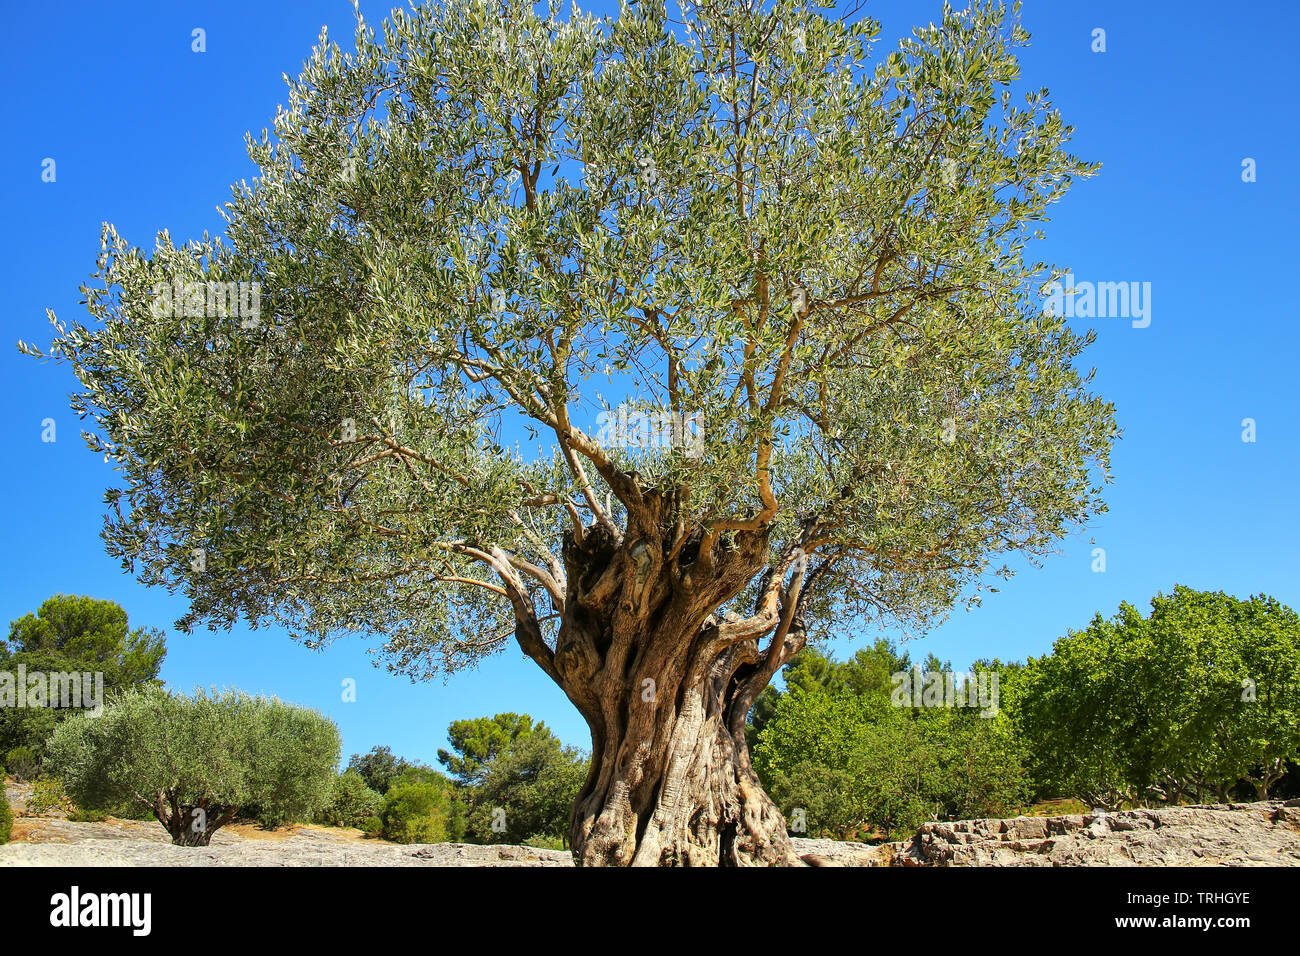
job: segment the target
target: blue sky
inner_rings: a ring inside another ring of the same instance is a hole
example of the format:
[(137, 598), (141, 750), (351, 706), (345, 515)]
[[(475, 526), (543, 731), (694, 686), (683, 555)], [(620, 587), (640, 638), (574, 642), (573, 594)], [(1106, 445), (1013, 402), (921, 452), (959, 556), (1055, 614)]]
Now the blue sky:
[[(1090, 319), (1099, 340), (1086, 359), (1098, 368), (1096, 389), (1115, 403), (1124, 435), (1115, 452), (1109, 512), (1039, 569), (1025, 569), (971, 614), (962, 612), (908, 649), (965, 664), (978, 657), (1021, 658), (1046, 652), (1055, 638), (1125, 600), (1141, 605), (1176, 583), (1244, 595), (1264, 591), (1298, 607), (1300, 406), (1296, 385), (1300, 135), (1297, 131), (1300, 62), (1294, 51), (1300, 8), (1283, 0), (1248, 4), (1025, 1), (1024, 20), (1034, 39), (1021, 61), (1024, 80), (1048, 87), (1075, 133), (1074, 152), (1104, 167), (1057, 206), (1039, 257), (1071, 266), (1077, 280), (1151, 282), (1151, 324), (1139, 330), (1126, 318)], [(586, 728), (561, 692), (512, 650), (450, 681), (414, 685), (374, 667), (361, 640), (309, 652), (275, 629), (184, 636), (171, 630), (183, 601), (138, 585), (104, 554), (99, 536), (102, 493), (112, 473), (83, 447), (65, 396), (75, 387), (69, 371), (19, 356), (14, 341), (49, 342), (46, 307), (69, 319), (80, 315), (78, 286), (93, 268), (101, 221), (112, 221), (129, 241), (147, 246), (164, 226), (179, 240), (221, 229), (215, 206), (227, 198), (229, 184), (253, 172), (243, 150), (243, 132), (267, 127), (284, 93), (281, 72), (296, 73), (324, 22), (341, 43), (350, 42), (351, 7), (342, 0), (222, 0), (218, 2), (66, 1), (10, 9), (0, 43), (8, 118), (0, 159), (6, 214), (0, 249), (6, 303), (0, 363), (4, 555), (0, 584), (0, 617), (13, 620), (58, 591), (110, 598), (125, 606), (133, 622), (167, 628), (169, 652), (162, 676), (174, 687), (235, 686), (319, 708), (340, 723), (346, 755), (382, 743), (409, 757), (433, 762), (450, 720), (514, 710), (544, 718), (567, 742), (587, 746)], [(938, 16), (939, 1), (868, 3), (889, 37)], [(831, 647), (842, 655), (876, 634), (846, 635)], [(207, 53), (190, 52), (193, 28), (207, 30)], [(57, 420), (57, 442), (41, 442), (43, 418)], [(341, 682), (356, 679), (358, 702), (342, 703)], [(1106, 572), (1091, 570), (1096, 546), (1106, 548)], [(56, 161), (56, 182), (41, 182), (42, 161)], [(1244, 418), (1256, 420), (1257, 441), (1242, 442)], [(1106, 30), (1106, 52), (1091, 51), (1095, 28)], [(1257, 182), (1241, 181), (1245, 158), (1256, 163)], [(390, 4), (362, 3), (368, 17), (378, 18)]]

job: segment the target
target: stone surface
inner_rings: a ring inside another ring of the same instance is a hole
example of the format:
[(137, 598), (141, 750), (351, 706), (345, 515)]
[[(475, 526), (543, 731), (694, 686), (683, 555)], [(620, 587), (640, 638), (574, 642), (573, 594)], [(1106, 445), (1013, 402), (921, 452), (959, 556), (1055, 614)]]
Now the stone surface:
[(58, 824), (52, 827), (43, 826), (29, 835), (38, 839), (0, 846), (0, 866), (434, 866), (539, 867), (572, 866), (569, 853), (521, 846), (488, 846), (445, 844), (399, 846), (381, 841), (358, 839), (355, 831), (335, 831), (327, 828), (301, 827), (290, 835), (268, 838), (249, 838), (227, 828), (217, 832), (210, 847), (192, 848), (174, 846), (158, 823), (123, 821), (101, 824), (82, 824), (48, 820)]
[(791, 838), (796, 854), (806, 863), (813, 866), (875, 866), (884, 865), (892, 856), (881, 846), (854, 842), (814, 839)]
[(882, 847), (883, 865), (947, 866), (1300, 866), (1300, 800), (1246, 804), (1189, 806), (1043, 818), (1023, 817), (1007, 820), (978, 820), (925, 824), (912, 840)]
[[(795, 853), (810, 866), (1300, 866), (1300, 800), (1259, 803), (1132, 810), (1107, 814), (936, 822), (926, 823), (910, 841), (880, 845), (794, 838)], [(400, 846), (361, 837), (358, 831), (316, 827), (295, 827), (269, 833), (243, 824), (218, 831), (210, 848), (173, 847), (161, 826), (152, 821), (109, 820), (102, 823), (75, 823), (64, 819), (22, 816), (28, 789), (11, 781), (6, 788), (16, 815), (13, 842), (0, 847), (0, 866), (421, 866), (554, 867), (572, 865), (568, 852), (517, 846), (446, 844)]]

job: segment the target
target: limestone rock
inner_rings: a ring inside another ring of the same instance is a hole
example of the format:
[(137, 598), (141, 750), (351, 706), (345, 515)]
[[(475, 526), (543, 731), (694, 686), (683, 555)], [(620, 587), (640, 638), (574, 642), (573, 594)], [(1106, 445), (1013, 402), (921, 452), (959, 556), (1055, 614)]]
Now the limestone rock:
[(1188, 806), (1042, 818), (1022, 817), (1009, 820), (981, 820), (925, 824), (911, 841), (887, 845), (891, 865), (948, 866), (1217, 866), (1300, 866), (1300, 807), (1290, 806), (1297, 801), (1272, 801), (1250, 804)]
[[(912, 866), (1300, 866), (1300, 799), (1246, 804), (1192, 806), (1079, 815), (933, 822), (923, 825), (911, 840), (879, 845), (816, 839), (792, 838), (792, 848), (801, 863), (819, 867)], [(152, 821), (112, 820), (94, 824), (21, 816), (16, 821), (14, 842), (0, 847), (0, 866), (433, 866), (556, 867), (573, 865), (569, 852), (508, 845), (486, 846), (453, 843), (403, 846), (359, 838), (357, 832), (307, 826), (271, 835), (233, 828), (219, 830), (209, 848), (173, 847), (162, 828)]]

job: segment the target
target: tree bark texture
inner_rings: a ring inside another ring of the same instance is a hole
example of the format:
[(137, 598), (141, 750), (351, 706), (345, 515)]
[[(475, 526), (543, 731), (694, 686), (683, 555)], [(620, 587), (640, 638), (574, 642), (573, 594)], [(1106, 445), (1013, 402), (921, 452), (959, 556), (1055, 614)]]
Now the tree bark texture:
[[(595, 525), (565, 537), (563, 610), (554, 653), (539, 660), (586, 718), (593, 740), (589, 775), (572, 812), (570, 840), (578, 866), (638, 866), (797, 865), (782, 814), (766, 795), (752, 767), (744, 733), (746, 717), (755, 697), (804, 642), (804, 631), (795, 614), (805, 563), (794, 552), (772, 568), (765, 530), (694, 539), (682, 547), (665, 517), (648, 508), (651, 520), (630, 524), (626, 534)], [(717, 616), (716, 609), (737, 597), (761, 573), (760, 591), (752, 614)], [(536, 646), (539, 635), (520, 635), (521, 647)]]

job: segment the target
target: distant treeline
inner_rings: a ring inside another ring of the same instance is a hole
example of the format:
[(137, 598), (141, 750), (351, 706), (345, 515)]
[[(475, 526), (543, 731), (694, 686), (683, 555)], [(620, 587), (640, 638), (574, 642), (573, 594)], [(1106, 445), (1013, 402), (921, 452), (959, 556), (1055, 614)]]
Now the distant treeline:
[[(789, 821), (810, 833), (844, 837), (906, 834), (926, 820), (1005, 816), (1038, 801), (1066, 798), (1097, 808), (1290, 796), (1300, 791), (1300, 621), (1294, 611), (1265, 595), (1244, 599), (1181, 587), (1153, 599), (1147, 617), (1130, 605), (1056, 641), (1050, 654), (1021, 663), (979, 660), (968, 671), (971, 693), (951, 707), (944, 698), (951, 666), (932, 657), (918, 663), (883, 639), (842, 662), (807, 648), (785, 667), (785, 691), (767, 688), (751, 713), (750, 736), (756, 770)], [(997, 686), (996, 715), (970, 701)]]

